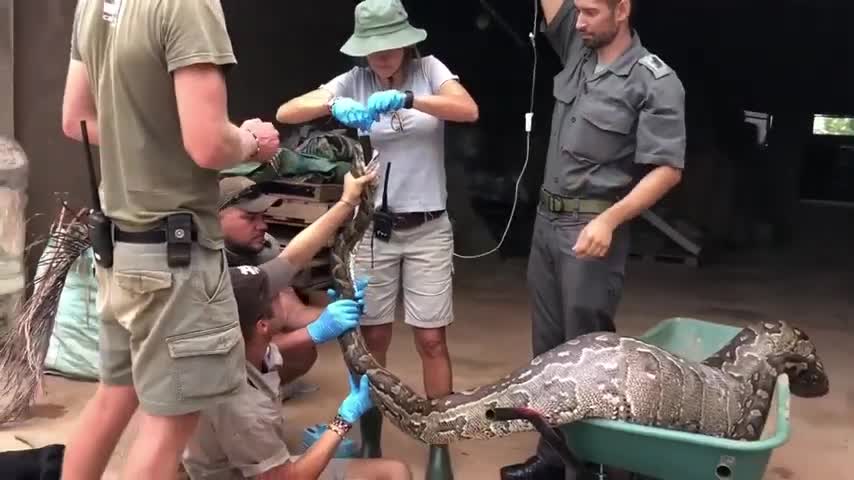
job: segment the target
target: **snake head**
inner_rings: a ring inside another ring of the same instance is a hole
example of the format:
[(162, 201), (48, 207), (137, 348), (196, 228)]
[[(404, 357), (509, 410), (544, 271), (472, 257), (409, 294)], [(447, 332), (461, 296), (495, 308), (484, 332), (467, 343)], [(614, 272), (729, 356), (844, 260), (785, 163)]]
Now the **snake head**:
[(769, 356), (768, 361), (780, 373), (786, 373), (789, 378), (791, 392), (798, 397), (812, 398), (826, 395), (829, 391), (829, 379), (814, 343), (807, 334), (799, 329), (781, 322), (777, 324), (780, 329), (776, 352)]

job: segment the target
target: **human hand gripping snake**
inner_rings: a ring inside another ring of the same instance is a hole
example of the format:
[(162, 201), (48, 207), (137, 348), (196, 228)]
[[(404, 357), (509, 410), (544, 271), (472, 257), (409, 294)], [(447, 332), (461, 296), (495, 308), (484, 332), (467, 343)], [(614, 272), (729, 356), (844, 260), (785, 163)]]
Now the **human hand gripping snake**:
[[(428, 399), (418, 394), (390, 371), (379, 364), (369, 352), (359, 329), (350, 330), (338, 338), (346, 365), (352, 373), (369, 376), (371, 399), (382, 413), (404, 433), (426, 444), (439, 445), (470, 439), (487, 439), (535, 429), (525, 420), (497, 421), (489, 418), (493, 409), (526, 407), (540, 413), (551, 427), (591, 418), (616, 420), (737, 440), (757, 440), (764, 429), (778, 375), (788, 374), (792, 394), (803, 397), (823, 396), (829, 391), (829, 381), (812, 341), (800, 330), (781, 321), (755, 323), (745, 328), (715, 354), (701, 362), (687, 361), (667, 351), (634, 338), (608, 333), (592, 333), (575, 338), (534, 358), (526, 365), (491, 383), (435, 399)], [(333, 249), (333, 276), (341, 298), (354, 298), (354, 253), (371, 224), (377, 181), (365, 188), (353, 218), (337, 235)], [(368, 166), (358, 153), (350, 171), (354, 177), (363, 175)]]

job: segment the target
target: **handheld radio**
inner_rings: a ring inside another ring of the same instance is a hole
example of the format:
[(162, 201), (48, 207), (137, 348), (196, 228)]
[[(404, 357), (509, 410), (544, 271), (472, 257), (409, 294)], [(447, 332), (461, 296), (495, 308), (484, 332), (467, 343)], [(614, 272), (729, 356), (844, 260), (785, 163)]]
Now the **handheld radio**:
[(374, 234), (377, 239), (388, 242), (391, 238), (394, 224), (394, 217), (388, 207), (388, 195), (387, 195), (391, 163), (389, 162), (387, 165), (385, 174), (382, 204), (374, 213)]
[(92, 156), (86, 121), (81, 121), (81, 130), (88, 166), (89, 179), (93, 200), (93, 207), (88, 214), (89, 235), (92, 246), (95, 259), (97, 264), (104, 268), (111, 268), (113, 264), (113, 253), (112, 222), (106, 217), (102, 211), (98, 192), (98, 188)]
[[(374, 211), (373, 220), (374, 237), (382, 241), (388, 242), (391, 238), (394, 224), (394, 218), (388, 207), (388, 200), (387, 195), (389, 179), (389, 175), (391, 163), (389, 162), (386, 167), (384, 182), (383, 197), (382, 203), (380, 207)], [(359, 133), (359, 141), (363, 151), (363, 155), (367, 158), (374, 153), (369, 134), (364, 134), (361, 130)]]

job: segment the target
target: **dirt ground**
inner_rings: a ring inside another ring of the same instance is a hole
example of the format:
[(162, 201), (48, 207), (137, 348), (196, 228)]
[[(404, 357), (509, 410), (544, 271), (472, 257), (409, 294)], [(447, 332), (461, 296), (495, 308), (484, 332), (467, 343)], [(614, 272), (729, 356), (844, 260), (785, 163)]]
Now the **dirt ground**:
[[(781, 318), (801, 326), (816, 342), (831, 379), (830, 395), (815, 399), (793, 398), (790, 440), (774, 452), (764, 480), (854, 479), (854, 457), (851, 444), (854, 439), (854, 378), (851, 373), (851, 354), (854, 343), (854, 258), (832, 253), (847, 251), (846, 241), (832, 249), (825, 238), (809, 239), (790, 252), (737, 260), (728, 266), (710, 266), (698, 269), (674, 265), (630, 263), (623, 303), (618, 314), (618, 328), (625, 334), (639, 334), (668, 317), (689, 317), (736, 325), (755, 320)], [(487, 383), (526, 363), (530, 357), (530, 321), (523, 260), (494, 261), (458, 261), (455, 289), (456, 321), (449, 333), (456, 390)], [(46, 380), (47, 395), (35, 406), (32, 419), (13, 428), (0, 428), (0, 450), (27, 448), (20, 438), (35, 446), (66, 442), (85, 403), (96, 385), (51, 377)], [(302, 428), (329, 420), (346, 394), (345, 369), (335, 342), (322, 347), (318, 363), (303, 380), (319, 386), (319, 390), (285, 401), (283, 408), (290, 427), (290, 443), (295, 452), (300, 450)], [(456, 479), (497, 479), (500, 466), (525, 459), (532, 452), (537, 436), (525, 433), (491, 441), (469, 441), (452, 445), (452, 460)], [(388, 366), (415, 388), (421, 392), (421, 367), (408, 328), (397, 324)], [(416, 478), (423, 478), (428, 449), (403, 435), (387, 422), (383, 434), (384, 456), (403, 459), (411, 465)], [(132, 425), (117, 448), (105, 479), (118, 478), (134, 429)]]

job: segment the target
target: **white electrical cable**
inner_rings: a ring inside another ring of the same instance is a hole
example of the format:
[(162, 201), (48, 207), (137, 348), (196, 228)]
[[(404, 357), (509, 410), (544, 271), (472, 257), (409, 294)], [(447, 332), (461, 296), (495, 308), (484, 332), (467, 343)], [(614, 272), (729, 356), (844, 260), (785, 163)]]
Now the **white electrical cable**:
[(458, 254), (454, 251), (454, 256), (458, 258), (469, 259), (475, 259), (487, 256), (498, 251), (503, 244), (511, 226), (519, 198), (519, 188), (528, 164), (530, 156), (532, 123), (535, 98), (537, 63), (536, 34), (538, 23), (538, 0), (534, 0), (533, 28), (529, 34), (533, 52), (533, 63), (529, 110), (525, 115), (526, 147), (525, 160), (515, 185), (514, 199), (510, 214), (504, 231), (498, 245), (491, 250), (481, 254), (468, 256)]

